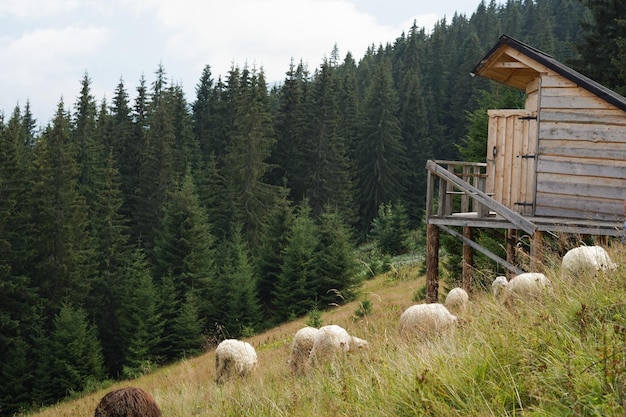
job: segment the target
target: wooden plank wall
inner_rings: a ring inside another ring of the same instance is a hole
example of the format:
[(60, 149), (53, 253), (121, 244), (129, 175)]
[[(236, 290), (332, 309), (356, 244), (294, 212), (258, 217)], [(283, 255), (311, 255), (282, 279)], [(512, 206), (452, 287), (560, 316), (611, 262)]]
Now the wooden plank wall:
[(620, 221), (624, 216), (624, 200), (626, 196), (626, 113), (559, 75), (544, 75), (541, 79), (539, 103), (539, 117), (536, 203), (535, 216), (554, 216), (581, 219)]

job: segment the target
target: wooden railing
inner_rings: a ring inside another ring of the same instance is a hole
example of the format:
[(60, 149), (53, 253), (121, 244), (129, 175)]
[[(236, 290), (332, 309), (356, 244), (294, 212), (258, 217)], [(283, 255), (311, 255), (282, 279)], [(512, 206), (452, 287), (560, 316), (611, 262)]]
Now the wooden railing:
[(481, 163), (450, 161), (435, 161), (429, 160), (426, 166), (428, 173), (428, 183), (426, 207), (427, 220), (433, 217), (444, 218), (453, 214), (453, 209), (458, 209), (457, 213), (465, 213), (474, 212), (477, 218), (485, 218), (492, 212), (511, 222), (516, 228), (521, 229), (532, 235), (536, 229), (535, 225), (518, 213), (501, 204), (484, 191), (487, 177), (485, 163)]
[[(471, 198), (464, 190), (465, 186), (460, 187), (452, 181), (445, 181), (446, 174), (441, 172), (439, 168), (443, 168), (465, 183), (485, 192), (486, 175), (486, 163), (480, 163), (436, 160), (427, 162), (428, 177), (427, 215), (435, 215), (439, 217), (444, 217), (452, 214), (455, 207), (457, 212), (465, 213), (470, 212), (477, 212), (479, 217), (483, 217), (488, 214), (482, 205), (477, 201)], [(436, 199), (433, 197), (437, 195)]]

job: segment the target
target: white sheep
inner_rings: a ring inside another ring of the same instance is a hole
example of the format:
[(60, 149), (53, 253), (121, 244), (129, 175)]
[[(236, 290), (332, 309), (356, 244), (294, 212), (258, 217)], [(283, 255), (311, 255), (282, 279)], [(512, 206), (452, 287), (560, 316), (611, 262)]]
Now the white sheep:
[(543, 273), (533, 272), (519, 274), (515, 276), (509, 281), (503, 276), (496, 277), (492, 283), (492, 287), (494, 298), (502, 304), (509, 304), (516, 299), (522, 299), (535, 298), (543, 293), (547, 289), (551, 288), (551, 284), (549, 280)]
[(457, 287), (450, 290), (446, 296), (444, 303), (444, 306), (451, 312), (457, 314), (464, 313), (467, 308), (469, 297), (468, 293), (462, 288)]
[(219, 383), (223, 381), (225, 377), (231, 374), (236, 374), (240, 376), (245, 376), (255, 368), (257, 364), (257, 355), (253, 346), (246, 342), (234, 339), (226, 339), (217, 346), (215, 353), (216, 368), (215, 375), (215, 381)]
[(458, 322), (458, 317), (450, 312), (443, 304), (437, 303), (428, 303), (426, 304), (417, 304), (408, 308), (401, 314), (399, 322), (399, 331), (403, 336), (408, 338), (418, 336), (429, 338), (440, 334), (454, 324)]
[(297, 331), (293, 339), (291, 349), (291, 354), (288, 362), (293, 372), (297, 373), (302, 371), (306, 364), (310, 355), (310, 353), (313, 347), (315, 337), (318, 333), (318, 329), (313, 327), (307, 326)]
[(313, 345), (309, 357), (309, 365), (324, 359), (333, 359), (341, 354), (362, 349), (366, 349), (370, 346), (367, 341), (351, 335), (343, 328), (337, 325), (327, 325), (320, 328), (315, 336)]
[(563, 257), (561, 267), (561, 272), (563, 277), (572, 276), (577, 276), (581, 274), (591, 276), (595, 276), (599, 271), (616, 270), (617, 264), (613, 262), (605, 249), (600, 246), (581, 246), (569, 250)]

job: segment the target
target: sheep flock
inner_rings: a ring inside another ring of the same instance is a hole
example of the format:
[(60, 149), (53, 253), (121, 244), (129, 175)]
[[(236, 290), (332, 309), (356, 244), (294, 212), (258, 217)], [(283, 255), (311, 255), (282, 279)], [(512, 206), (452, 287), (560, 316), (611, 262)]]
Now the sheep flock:
[[(320, 363), (348, 358), (350, 353), (368, 349), (369, 345), (368, 341), (352, 335), (344, 327), (334, 324), (317, 328), (310, 326), (301, 327), (294, 335), (291, 344), (287, 362), (293, 374), (301, 374)], [(452, 334), (455, 328), (463, 324), (470, 302), (469, 294), (464, 288), (456, 287), (448, 292), (443, 303), (420, 303), (409, 306), (399, 315), (397, 331), (403, 339), (410, 342), (431, 340), (437, 337)], [(492, 283), (493, 299), (500, 305), (511, 307), (518, 301), (535, 302), (552, 291), (552, 282), (541, 272), (526, 272), (508, 279), (504, 276), (497, 276)], [(251, 372), (257, 364), (256, 354), (253, 347), (245, 342), (236, 340), (225, 340), (216, 348), (216, 382), (222, 382), (231, 367), (236, 375), (243, 376)], [(600, 271), (614, 270), (617, 266), (610, 258), (607, 252), (599, 246), (573, 248), (562, 259), (562, 274), (569, 276), (583, 273), (596, 274)]]
[[(321, 363), (349, 360), (356, 353), (369, 350), (369, 342), (352, 334), (336, 323), (319, 327), (305, 326), (295, 332), (291, 341), (286, 362), (293, 376), (301, 376)], [(454, 334), (454, 329), (464, 324), (466, 316), (471, 320), (470, 296), (464, 288), (452, 288), (447, 294), (443, 303), (421, 303), (410, 305), (399, 314), (395, 331), (403, 342), (412, 344)], [(519, 301), (533, 303), (552, 293), (552, 282), (541, 272), (527, 272), (508, 278), (498, 275), (492, 282), (492, 293), (496, 308), (510, 307)], [(254, 372), (258, 365), (256, 349), (250, 343), (235, 339), (225, 339), (215, 348), (215, 383), (220, 384), (230, 379), (240, 379)], [(146, 392), (138, 388), (124, 388), (107, 393), (96, 407), (95, 417), (138, 416), (159, 417), (161, 413), (153, 398)], [(587, 246), (571, 249), (561, 259), (561, 277), (568, 285), (584, 274), (595, 277), (604, 272), (617, 270), (618, 265), (612, 261), (605, 249), (599, 246)]]

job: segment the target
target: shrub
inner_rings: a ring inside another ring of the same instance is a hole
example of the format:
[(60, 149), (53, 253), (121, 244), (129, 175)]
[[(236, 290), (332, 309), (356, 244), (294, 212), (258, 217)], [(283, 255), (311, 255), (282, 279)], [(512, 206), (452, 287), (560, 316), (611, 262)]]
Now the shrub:
[(408, 216), (403, 206), (399, 204), (393, 207), (391, 203), (383, 204), (379, 207), (378, 217), (373, 220), (370, 237), (376, 241), (378, 249), (384, 254), (395, 256), (408, 252), (410, 248), (410, 233)]
[(322, 314), (320, 310), (316, 308), (315, 308), (310, 311), (309, 312), (309, 316), (306, 323), (309, 326), (317, 328), (321, 327), (323, 322), (321, 318)]
[(363, 318), (371, 314), (372, 310), (372, 304), (370, 300), (369, 299), (365, 299), (361, 302), (360, 302), (357, 308), (354, 313), (354, 317), (357, 319)]

